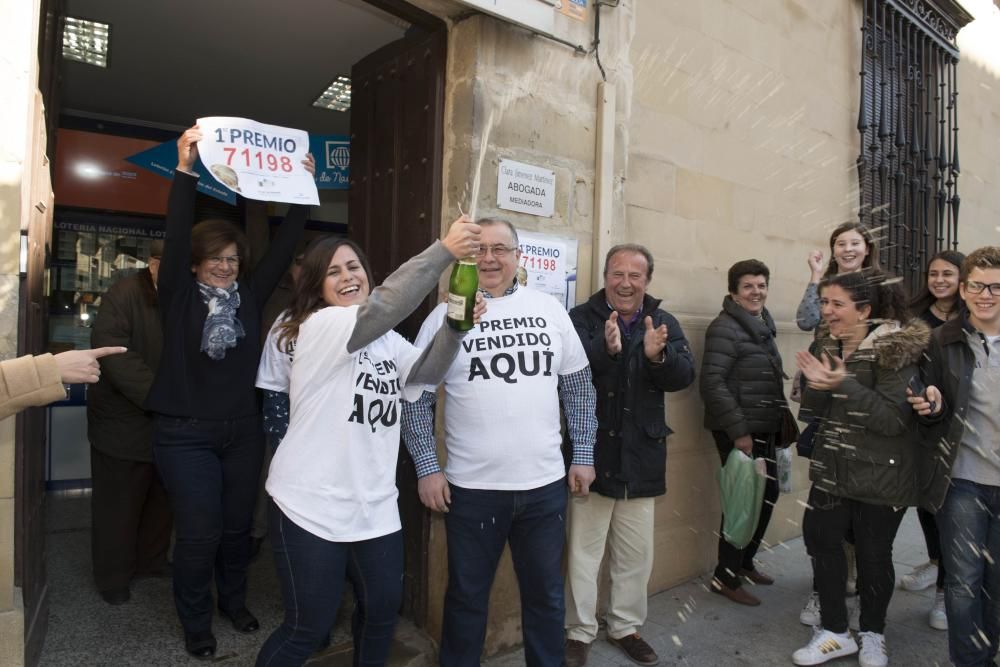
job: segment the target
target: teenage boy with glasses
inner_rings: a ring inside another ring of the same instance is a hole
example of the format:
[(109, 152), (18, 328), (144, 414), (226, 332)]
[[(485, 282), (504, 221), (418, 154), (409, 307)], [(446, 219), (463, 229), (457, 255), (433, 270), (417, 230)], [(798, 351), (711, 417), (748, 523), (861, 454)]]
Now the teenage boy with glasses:
[(960, 273), (960, 295), (964, 305), (962, 315), (935, 329), (922, 369), (927, 389), (916, 395), (909, 389), (911, 405), (928, 428), (924, 438), (927, 449), (924, 504), (931, 510), (936, 510), (944, 564), (946, 569), (945, 593), (951, 661), (958, 667), (993, 665), (1000, 640), (1000, 447), (1000, 246), (987, 246), (972, 252), (963, 262)]

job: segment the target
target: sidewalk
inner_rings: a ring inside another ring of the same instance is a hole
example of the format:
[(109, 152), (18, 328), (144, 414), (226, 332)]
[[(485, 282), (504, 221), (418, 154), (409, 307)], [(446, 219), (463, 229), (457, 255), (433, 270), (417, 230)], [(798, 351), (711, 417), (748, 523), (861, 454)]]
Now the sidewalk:
[[(76, 667), (80, 665), (120, 665), (165, 666), (197, 664), (185, 654), (172, 602), (169, 579), (144, 579), (134, 582), (131, 602), (117, 607), (108, 606), (96, 595), (90, 574), (89, 498), (81, 497), (50, 500), (48, 534), (50, 605), (49, 627), (40, 663), (44, 667)], [(777, 578), (774, 586), (753, 588), (764, 604), (755, 608), (741, 607), (707, 591), (707, 575), (651, 597), (648, 622), (641, 632), (659, 654), (663, 666), (724, 667), (742, 665), (791, 665), (790, 654), (809, 640), (812, 631), (798, 622), (799, 612), (809, 592), (811, 575), (801, 538), (777, 546), (760, 556), (762, 568)], [(886, 634), (891, 664), (919, 667), (948, 664), (946, 633), (929, 628), (926, 621), (934, 590), (912, 593), (896, 589), (890, 608)], [(250, 605), (268, 631), (279, 624), (283, 611), (271, 556), (266, 550), (251, 568)], [(427, 667), (436, 664), (433, 645), (423, 633), (404, 619), (396, 632), (391, 667)], [(241, 636), (218, 618), (215, 626), (220, 648), (215, 660), (234, 667), (251, 665), (267, 631)], [(915, 511), (908, 511), (895, 544), (897, 579), (927, 558)], [(351, 664), (349, 624), (346, 612), (334, 633), (332, 647), (310, 659), (309, 667), (346, 667)], [(589, 667), (615, 667), (632, 665), (619, 650), (606, 642), (602, 634), (592, 648)], [(522, 650), (485, 660), (486, 667), (519, 667), (525, 664)], [(829, 663), (836, 667), (858, 664), (854, 656)]]
[[(798, 615), (810, 591), (811, 572), (802, 539), (795, 539), (759, 554), (762, 569), (776, 578), (776, 584), (770, 587), (756, 586), (751, 591), (762, 600), (761, 606), (754, 608), (738, 605), (708, 591), (709, 574), (651, 597), (647, 622), (641, 633), (660, 656), (660, 666), (726, 667), (772, 665), (791, 665), (791, 654), (810, 640), (811, 630), (798, 622)], [(917, 593), (905, 591), (897, 587), (889, 608), (886, 631), (886, 640), (891, 664), (918, 667), (948, 665), (946, 632), (931, 629), (927, 622), (927, 613), (933, 600), (934, 588)], [(894, 558), (897, 580), (913, 566), (926, 561), (926, 551), (916, 512), (909, 509), (895, 541)], [(592, 647), (587, 667), (623, 667), (633, 665), (620, 650), (607, 643), (603, 630)], [(518, 667), (524, 665), (523, 651), (519, 650), (484, 662), (485, 667)], [(825, 663), (836, 667), (858, 664), (856, 655)]]

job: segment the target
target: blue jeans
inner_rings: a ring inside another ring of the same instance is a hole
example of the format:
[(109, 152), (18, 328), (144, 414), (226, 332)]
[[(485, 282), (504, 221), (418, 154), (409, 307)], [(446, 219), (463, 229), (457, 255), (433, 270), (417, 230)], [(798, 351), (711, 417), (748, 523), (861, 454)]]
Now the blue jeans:
[(530, 667), (558, 667), (563, 663), (565, 602), (561, 560), (565, 541), (567, 493), (566, 481), (562, 479), (539, 488), (522, 491), (474, 490), (451, 486), (451, 507), (445, 518), (447, 535), (449, 576), (445, 600), (440, 659), (442, 667), (478, 667), (485, 638), (490, 590), (504, 546), (509, 542), (520, 591), (525, 662)]
[(943, 561), (946, 569), (945, 590), (950, 658), (957, 667), (990, 665), (997, 654), (1000, 634), (1000, 556), (1000, 487), (984, 485), (962, 479), (953, 479), (944, 503), (937, 514)]
[(227, 420), (204, 420), (157, 415), (154, 424), (154, 458), (173, 510), (176, 539), (173, 556), (173, 583), (175, 604), (185, 634), (210, 632), (213, 614), (211, 584), (214, 573), (220, 609), (233, 613), (245, 608), (248, 567), (251, 555), (250, 533), (263, 452), (263, 433), (259, 415)]
[(269, 533), (273, 544), (274, 559), (281, 585), (285, 611), (284, 622), (268, 638), (257, 657), (256, 667), (301, 666), (329, 635), (336, 618), (345, 580), (349, 578), (354, 588), (357, 604), (352, 621), (354, 645), (353, 665), (380, 666), (386, 663), (402, 597), (403, 555), (402, 531), (359, 542), (334, 542), (323, 539), (297, 526), (271, 501)]

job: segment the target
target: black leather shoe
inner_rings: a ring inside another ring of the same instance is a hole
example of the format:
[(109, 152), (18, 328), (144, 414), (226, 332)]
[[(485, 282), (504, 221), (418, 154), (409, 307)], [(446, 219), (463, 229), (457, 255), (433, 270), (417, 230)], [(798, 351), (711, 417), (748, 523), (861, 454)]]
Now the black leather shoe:
[(108, 604), (117, 606), (125, 603), (130, 600), (130, 591), (128, 587), (123, 588), (100, 591), (101, 596)]
[(233, 612), (220, 609), (220, 613), (231, 621), (233, 628), (238, 632), (245, 634), (252, 634), (260, 629), (259, 623), (255, 616), (244, 607)]
[(208, 660), (213, 658), (215, 654), (217, 645), (215, 636), (210, 631), (185, 635), (185, 647), (187, 652), (193, 657), (203, 660)]

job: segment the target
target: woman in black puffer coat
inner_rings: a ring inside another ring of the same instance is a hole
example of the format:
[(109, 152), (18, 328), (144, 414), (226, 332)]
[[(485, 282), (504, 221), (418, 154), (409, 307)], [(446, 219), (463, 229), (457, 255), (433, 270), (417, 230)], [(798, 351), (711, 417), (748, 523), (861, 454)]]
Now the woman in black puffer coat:
[(773, 505), (778, 496), (775, 451), (785, 406), (782, 363), (775, 341), (776, 329), (770, 314), (765, 307), (770, 271), (764, 263), (752, 259), (738, 262), (728, 270), (728, 294), (724, 299), (722, 312), (707, 328), (700, 380), (700, 391), (705, 407), (705, 427), (712, 432), (723, 465), (734, 447), (755, 458), (765, 458), (768, 475), (758, 525), (750, 543), (743, 549), (736, 548), (720, 535), (717, 566), (711, 590), (737, 603), (755, 606), (761, 601), (740, 587), (743, 577), (757, 584), (771, 584), (774, 580), (755, 569), (753, 560), (769, 522)]

